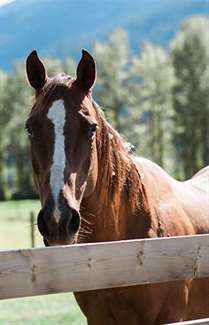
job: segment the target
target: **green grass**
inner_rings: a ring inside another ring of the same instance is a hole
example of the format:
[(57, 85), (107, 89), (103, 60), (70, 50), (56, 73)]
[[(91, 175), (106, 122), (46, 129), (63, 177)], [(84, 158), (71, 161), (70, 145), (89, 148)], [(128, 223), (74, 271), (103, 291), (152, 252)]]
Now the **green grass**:
[[(53, 325), (57, 324), (66, 325), (85, 325), (86, 323), (85, 319), (81, 313), (77, 304), (72, 294), (61, 294), (42, 296), (38, 297), (4, 300), (0, 300), (0, 325), (27, 325)], [(40, 208), (40, 203), (37, 201), (25, 200), (27, 201), (16, 201), (0, 202), (0, 249), (13, 249), (27, 247), (31, 247), (30, 232), (30, 228), (29, 215), (32, 210), (36, 216)], [(36, 228), (35, 234), (36, 246), (43, 246), (42, 239)]]
[[(30, 223), (30, 214), (32, 211), (35, 215), (35, 224), (36, 222), (36, 216), (40, 208), (40, 204), (39, 201), (26, 200), (24, 201), (14, 201), (0, 202), (0, 249), (10, 249), (22, 247), (22, 248), (31, 247), (31, 239), (30, 234), (31, 230)], [(35, 227), (35, 238), (36, 246), (43, 246), (41, 237), (36, 226)]]
[(69, 325), (82, 325), (86, 324), (84, 318), (81, 314), (80, 310), (75, 301), (72, 294), (59, 294), (55, 295), (51, 295), (29, 298), (25, 298), (0, 301), (0, 325), (8, 325), (12, 324), (17, 325), (49, 325), (54, 324)]

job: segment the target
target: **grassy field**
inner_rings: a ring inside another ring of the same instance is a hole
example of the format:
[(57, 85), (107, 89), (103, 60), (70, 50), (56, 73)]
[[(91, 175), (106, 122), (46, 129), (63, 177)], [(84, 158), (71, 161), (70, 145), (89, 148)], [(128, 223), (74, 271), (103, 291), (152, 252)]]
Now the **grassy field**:
[[(37, 297), (5, 300), (0, 301), (0, 325), (8, 325), (12, 324), (19, 325), (49, 325), (53, 324), (70, 325), (85, 325), (86, 323), (85, 319), (82, 315), (74, 299), (73, 295), (69, 293), (70, 294), (60, 294)], [(28, 201), (18, 201), (0, 202), (0, 249), (11, 249), (25, 247), (31, 247), (30, 232), (30, 226), (29, 215), (32, 210), (36, 215), (40, 208), (40, 205), (38, 201)], [(35, 231), (36, 247), (43, 246), (41, 237), (36, 229)]]

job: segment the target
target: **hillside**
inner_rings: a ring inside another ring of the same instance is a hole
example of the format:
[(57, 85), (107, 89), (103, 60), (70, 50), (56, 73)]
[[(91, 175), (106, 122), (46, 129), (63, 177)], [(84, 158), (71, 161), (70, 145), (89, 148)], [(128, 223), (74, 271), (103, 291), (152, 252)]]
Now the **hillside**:
[(68, 55), (79, 56), (81, 47), (91, 48), (96, 39), (104, 39), (114, 29), (120, 26), (124, 28), (129, 32), (131, 48), (134, 51), (138, 50), (144, 41), (148, 40), (159, 44), (165, 46), (168, 41), (175, 33), (183, 19), (188, 16), (195, 14), (209, 14), (209, 0), (111, 0), (100, 1), (96, 0), (18, 0), (0, 8), (0, 67), (6, 69), (10, 69), (15, 60), (25, 57), (31, 49), (37, 48), (42, 55), (64, 56)]

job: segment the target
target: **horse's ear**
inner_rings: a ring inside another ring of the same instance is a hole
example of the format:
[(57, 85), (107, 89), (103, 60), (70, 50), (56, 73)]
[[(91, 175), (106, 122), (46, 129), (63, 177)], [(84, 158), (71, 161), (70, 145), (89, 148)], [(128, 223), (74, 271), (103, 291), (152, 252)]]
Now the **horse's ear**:
[(77, 67), (77, 72), (76, 70), (77, 77), (76, 81), (81, 88), (85, 91), (88, 92), (93, 86), (95, 82), (96, 78), (96, 64), (92, 56), (87, 51), (83, 49), (82, 52), (82, 57)]
[(39, 58), (37, 54), (36, 50), (35, 50), (31, 52), (27, 58), (26, 63), (26, 72), (28, 80), (31, 86), (36, 90), (40, 90), (44, 85), (46, 81), (47, 76), (46, 71), (43, 64)]

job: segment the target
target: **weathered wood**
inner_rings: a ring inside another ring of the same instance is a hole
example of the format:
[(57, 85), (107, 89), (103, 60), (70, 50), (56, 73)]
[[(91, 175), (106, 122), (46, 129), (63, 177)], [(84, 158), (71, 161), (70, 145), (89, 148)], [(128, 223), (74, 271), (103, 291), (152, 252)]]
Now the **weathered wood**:
[(174, 323), (171, 324), (171, 323), (167, 325), (209, 325), (209, 318), (205, 319), (202, 319), (189, 321)]
[(0, 299), (9, 298), (38, 295), (61, 292), (80, 291), (148, 283), (165, 282), (179, 279), (203, 277), (209, 277), (209, 235), (192, 236), (137, 240), (103, 243), (73, 245), (69, 246), (29, 249), (25, 249), (13, 251), (0, 251)]

